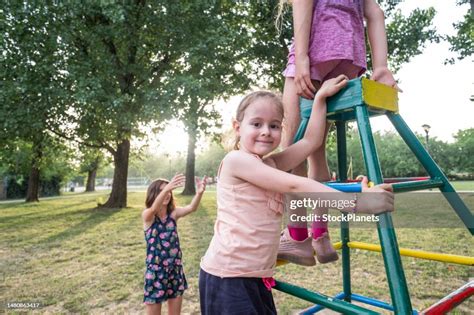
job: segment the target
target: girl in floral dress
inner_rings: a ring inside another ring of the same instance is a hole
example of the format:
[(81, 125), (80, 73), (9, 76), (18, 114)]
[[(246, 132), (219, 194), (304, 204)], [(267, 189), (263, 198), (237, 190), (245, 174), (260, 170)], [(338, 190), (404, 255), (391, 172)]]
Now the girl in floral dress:
[(176, 223), (178, 219), (187, 215), (196, 210), (206, 187), (206, 178), (197, 181), (197, 192), (190, 204), (184, 207), (175, 207), (172, 190), (183, 185), (185, 180), (184, 175), (178, 173), (170, 182), (160, 179), (154, 181), (147, 190), (146, 207), (142, 214), (147, 251), (144, 291), (144, 301), (147, 314), (161, 314), (161, 304), (168, 300), (168, 314), (180, 314), (182, 302), (182, 295), (187, 288), (187, 284), (182, 265), (182, 256)]

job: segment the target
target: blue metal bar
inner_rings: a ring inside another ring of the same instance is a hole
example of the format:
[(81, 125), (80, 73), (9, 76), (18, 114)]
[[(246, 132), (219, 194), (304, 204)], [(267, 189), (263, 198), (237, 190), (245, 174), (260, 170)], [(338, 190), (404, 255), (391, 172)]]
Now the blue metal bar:
[[(306, 315), (308, 315), (316, 313), (323, 309), (325, 309), (326, 308), (320, 305), (315, 305), (312, 307), (308, 308), (299, 314)], [(342, 291), (341, 293), (340, 293), (333, 297), (335, 299), (341, 300), (344, 299), (345, 295)]]
[[(375, 299), (356, 294), (352, 294), (352, 299), (355, 301), (364, 303), (369, 305), (374, 306), (391, 311), (395, 311), (394, 310), (393, 306), (385, 302)], [(415, 310), (414, 309), (412, 315), (416, 315), (419, 313)]]
[(375, 299), (356, 294), (352, 294), (352, 299), (355, 301), (361, 302), (366, 304), (378, 307), (384, 309), (392, 311), (394, 311), (394, 310), (393, 306), (385, 302)]
[(338, 183), (332, 182), (330, 183), (325, 183), (326, 186), (336, 189), (342, 192), (355, 193), (360, 193), (361, 191), (361, 184), (359, 183)]
[(378, 313), (344, 301), (338, 300), (322, 294), (310, 291), (306, 289), (276, 280), (275, 282), (276, 284), (274, 288), (275, 289), (294, 296), (313, 303), (319, 304), (338, 312), (342, 312), (344, 314), (349, 314), (360, 315), (365, 314), (369, 315), (372, 314), (374, 315)]

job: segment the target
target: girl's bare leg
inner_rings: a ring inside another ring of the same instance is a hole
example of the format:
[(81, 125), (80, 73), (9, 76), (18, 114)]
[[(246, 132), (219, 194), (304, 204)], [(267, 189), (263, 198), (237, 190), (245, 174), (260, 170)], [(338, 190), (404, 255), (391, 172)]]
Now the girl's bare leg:
[[(293, 221), (290, 219), (288, 225), (288, 229), (285, 229), (280, 239), (278, 258), (302, 265), (311, 266), (315, 264), (315, 261), (311, 244), (311, 238), (308, 238), (307, 222), (301, 220)], [(285, 114), (282, 143), (282, 147), (285, 148), (291, 145), (300, 123), (300, 117), (299, 100), (293, 78), (286, 77), (283, 96), (283, 102)], [(306, 163), (303, 163), (292, 170), (292, 174), (307, 177)], [(288, 209), (288, 217), (291, 218), (293, 214), (299, 217), (306, 216), (306, 208), (298, 208), (296, 209)]]
[[(313, 249), (314, 247), (318, 261), (322, 263), (326, 263), (337, 260), (338, 256), (330, 241), (328, 231), (327, 222), (322, 222), (323, 215), (328, 213), (328, 208), (316, 208), (314, 211), (315, 217), (320, 219), (312, 223)], [(330, 123), (327, 123), (323, 144), (320, 148), (310, 155), (309, 159), (309, 177), (317, 181), (322, 182), (329, 181), (331, 177), (327, 162), (326, 151), (326, 141), (328, 132), (330, 127)]]
[(182, 312), (181, 311), (183, 296), (178, 296), (178, 297), (171, 299), (168, 300), (168, 315), (178, 315)]
[[(291, 145), (300, 124), (301, 119), (300, 118), (299, 97), (296, 92), (296, 88), (294, 82), (294, 78), (287, 77), (285, 81), (284, 90), (282, 99), (284, 107), (284, 121), (283, 134), (281, 144), (284, 149)], [(292, 174), (307, 177), (306, 163), (302, 163), (292, 170)], [(288, 215), (295, 214), (299, 216), (306, 216), (306, 208), (299, 208), (294, 210), (288, 210)], [(307, 228), (306, 222), (289, 222), (288, 226), (299, 228)], [(306, 238), (307, 236), (307, 230), (306, 232)]]
[(161, 303), (157, 303), (155, 304), (146, 304), (145, 306), (146, 314), (149, 315), (161, 315)]

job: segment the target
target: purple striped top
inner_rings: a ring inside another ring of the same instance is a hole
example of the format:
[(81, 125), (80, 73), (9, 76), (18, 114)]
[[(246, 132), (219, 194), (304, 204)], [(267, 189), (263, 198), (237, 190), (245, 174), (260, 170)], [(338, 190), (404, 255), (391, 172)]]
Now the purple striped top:
[[(311, 65), (315, 65), (326, 61), (343, 59), (352, 60), (354, 65), (359, 66), (365, 70), (367, 66), (366, 61), (365, 32), (364, 27), (363, 0), (314, 0), (313, 8), (312, 23), (308, 53)], [(290, 64), (295, 62), (295, 54), (294, 43), (291, 44), (288, 62)]]

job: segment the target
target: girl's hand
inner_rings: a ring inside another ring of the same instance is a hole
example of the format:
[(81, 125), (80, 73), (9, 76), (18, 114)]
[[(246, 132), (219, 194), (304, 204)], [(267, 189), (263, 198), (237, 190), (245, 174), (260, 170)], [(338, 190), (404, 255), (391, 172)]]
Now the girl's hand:
[(175, 189), (184, 185), (185, 181), (185, 176), (182, 174), (176, 174), (171, 180), (164, 188), (163, 190), (166, 191), (170, 192)]
[(205, 191), (207, 183), (207, 176), (204, 176), (203, 179), (198, 178), (198, 177), (196, 178), (197, 190), (197, 194), (201, 194)]
[(369, 188), (368, 185), (368, 179), (364, 176), (361, 183), (362, 187), (362, 193), (357, 201), (356, 207), (357, 211), (363, 213), (378, 214), (386, 212), (390, 212), (394, 211), (394, 197), (392, 185), (388, 184), (382, 184)]
[(320, 97), (324, 99), (328, 97), (332, 96), (338, 92), (344, 87), (347, 85), (348, 81), (349, 80), (347, 76), (341, 74), (338, 77), (330, 79), (324, 82), (321, 87), (318, 91), (316, 95), (316, 97)]
[(294, 80), (295, 86), (297, 90), (297, 94), (308, 99), (313, 99), (316, 89), (312, 83), (310, 76), (310, 63), (308, 55), (304, 55), (296, 58), (295, 63), (295, 76)]
[(396, 81), (393, 76), (392, 72), (386, 67), (378, 67), (373, 70), (373, 75), (372, 73), (371, 79), (380, 83), (387, 85), (396, 89), (400, 92), (403, 92), (398, 86)]

